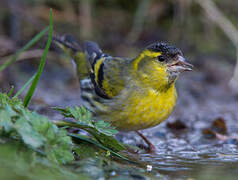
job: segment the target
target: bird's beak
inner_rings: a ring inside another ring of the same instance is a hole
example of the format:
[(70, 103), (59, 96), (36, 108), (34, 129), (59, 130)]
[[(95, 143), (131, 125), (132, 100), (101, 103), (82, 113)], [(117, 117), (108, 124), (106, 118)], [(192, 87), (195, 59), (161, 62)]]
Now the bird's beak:
[(187, 62), (186, 62), (185, 58), (180, 55), (178, 55), (175, 60), (176, 61), (174, 61), (170, 64), (168, 66), (170, 70), (178, 72), (188, 71), (192, 71), (193, 65)]

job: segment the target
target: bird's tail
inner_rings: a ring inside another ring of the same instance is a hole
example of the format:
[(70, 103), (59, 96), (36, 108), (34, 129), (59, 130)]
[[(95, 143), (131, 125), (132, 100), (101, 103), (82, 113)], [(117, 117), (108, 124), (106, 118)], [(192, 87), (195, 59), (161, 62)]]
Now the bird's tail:
[(85, 55), (84, 50), (80, 44), (78, 43), (77, 39), (70, 35), (66, 35), (68, 34), (61, 36), (53, 36), (53, 40), (56, 45), (71, 59), (76, 68), (77, 72), (77, 74), (80, 80), (84, 79), (89, 77), (91, 68), (88, 60)]
[(82, 47), (81, 46), (78, 42), (76, 38), (71, 35), (65, 34), (66, 35), (58, 36), (53, 36), (53, 40), (55, 44), (63, 50), (66, 54), (71, 56), (72, 55), (67, 53), (70, 51), (73, 53), (81, 51), (83, 51)]

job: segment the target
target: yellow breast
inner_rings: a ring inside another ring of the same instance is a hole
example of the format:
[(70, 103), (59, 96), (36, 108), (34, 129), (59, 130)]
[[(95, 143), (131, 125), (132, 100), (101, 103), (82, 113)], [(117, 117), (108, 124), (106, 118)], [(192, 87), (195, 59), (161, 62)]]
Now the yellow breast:
[(133, 93), (126, 99), (124, 105), (123, 103), (120, 111), (116, 111), (112, 112), (112, 124), (120, 130), (125, 131), (139, 130), (155, 126), (159, 124), (166, 119), (167, 119), (173, 110), (176, 103), (177, 93), (173, 83), (168, 90), (164, 92), (159, 92), (149, 88), (143, 92), (137, 91), (133, 91)]

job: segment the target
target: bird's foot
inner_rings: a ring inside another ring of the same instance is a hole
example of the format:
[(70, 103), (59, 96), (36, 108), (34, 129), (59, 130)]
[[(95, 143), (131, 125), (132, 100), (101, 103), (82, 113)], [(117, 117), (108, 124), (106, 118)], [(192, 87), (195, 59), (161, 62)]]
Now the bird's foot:
[(148, 146), (147, 149), (148, 147), (148, 151), (147, 152), (152, 154), (156, 153), (156, 147), (148, 140), (149, 139), (145, 137), (141, 132), (137, 131), (136, 132), (145, 142)]

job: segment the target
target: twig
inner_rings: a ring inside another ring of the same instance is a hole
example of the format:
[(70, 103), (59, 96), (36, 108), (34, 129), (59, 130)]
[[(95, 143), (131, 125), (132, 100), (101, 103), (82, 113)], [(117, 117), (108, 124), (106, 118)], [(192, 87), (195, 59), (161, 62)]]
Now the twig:
[[(42, 56), (43, 52), (43, 50), (41, 49), (33, 49), (35, 50), (31, 50), (25, 51), (18, 57), (16, 61), (19, 61), (27, 59), (40, 58)], [(7, 56), (1, 59), (2, 62), (3, 60), (3, 62), (10, 58), (11, 54), (10, 56)], [(53, 57), (54, 56), (55, 56), (51, 51), (48, 55), (49, 57), (49, 55)]]
[(205, 11), (208, 17), (222, 29), (225, 34), (230, 40), (232, 42), (236, 49), (236, 65), (234, 71), (233, 76), (230, 81), (230, 83), (231, 87), (235, 89), (236, 88), (238, 87), (238, 31), (236, 28), (229, 19), (227, 19), (223, 13), (218, 9), (215, 3), (211, 0), (195, 0)]

